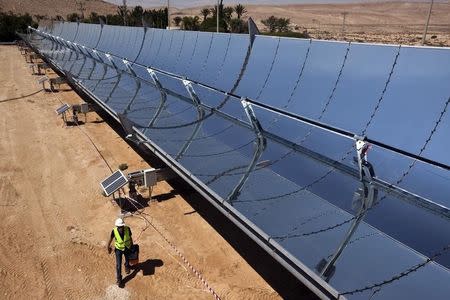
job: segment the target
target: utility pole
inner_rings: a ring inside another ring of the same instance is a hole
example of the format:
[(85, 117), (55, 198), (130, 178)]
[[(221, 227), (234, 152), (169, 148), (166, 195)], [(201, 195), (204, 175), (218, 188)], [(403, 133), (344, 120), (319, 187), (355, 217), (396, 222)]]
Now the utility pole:
[(84, 11), (86, 11), (85, 4), (83, 1), (77, 1), (76, 3), (77, 7), (80, 12), (80, 15), (81, 19), (84, 19)]
[(167, 23), (168, 21), (167, 29), (170, 29), (170, 24), (171, 26), (170, 21), (170, 0), (167, 0)]
[(343, 12), (342, 14), (343, 18), (342, 31), (342, 39), (346, 38), (345, 37), (345, 32), (346, 18), (348, 14), (348, 12)]
[(126, 22), (127, 6), (127, 0), (123, 0), (123, 22), (124, 24), (122, 25), (126, 26)]
[(428, 30), (429, 23), (431, 16), (434, 0), (431, 0), (431, 1), (430, 5), (427, 19), (426, 23), (422, 40), (422, 45), (424, 45), (426, 40), (426, 37)]
[(217, 19), (216, 17), (217, 21), (216, 19), (217, 23), (217, 34), (219, 31), (219, 9), (220, 11), (219, 6), (219, 0), (217, 0), (216, 15)]

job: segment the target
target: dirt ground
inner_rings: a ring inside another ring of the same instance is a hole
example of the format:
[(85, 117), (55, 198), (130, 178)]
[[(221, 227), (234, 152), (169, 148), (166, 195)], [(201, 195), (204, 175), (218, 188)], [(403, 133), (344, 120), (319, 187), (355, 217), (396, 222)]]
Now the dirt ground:
[[(158, 200), (149, 201), (145, 213), (158, 232), (138, 216), (125, 218), (125, 222), (131, 226), (134, 240), (141, 245), (140, 266), (127, 279), (124, 290), (115, 286), (114, 255), (108, 255), (105, 245), (120, 209), (114, 201), (101, 195), (99, 182), (110, 174), (110, 170), (90, 141), (89, 136), (109, 165), (115, 170), (120, 163), (127, 163), (130, 170), (149, 168), (148, 164), (106, 123), (95, 113), (89, 113), (86, 125), (66, 127), (54, 111), (62, 102), (77, 103), (83, 101), (72, 91), (62, 91), (58, 93), (40, 92), (28, 97), (23, 97), (39, 90), (40, 86), (15, 46), (0, 46), (0, 116), (0, 231), (2, 235), (0, 246), (0, 299), (211, 299), (212, 295), (171, 247), (165, 238), (172, 243), (201, 274), (222, 299), (277, 299), (281, 297), (217, 231), (186, 201), (166, 182), (159, 183), (153, 193)], [(277, 284), (283, 286), (284, 282), (282, 278)], [(300, 299), (294, 288), (293, 295)], [(249, 260), (258, 261), (258, 256)]]

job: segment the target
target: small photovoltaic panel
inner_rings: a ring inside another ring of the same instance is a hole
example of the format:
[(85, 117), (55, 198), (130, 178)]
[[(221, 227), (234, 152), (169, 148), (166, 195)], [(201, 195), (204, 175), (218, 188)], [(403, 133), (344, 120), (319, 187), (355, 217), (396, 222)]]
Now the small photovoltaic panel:
[(119, 170), (118, 170), (101, 182), (101, 186), (107, 196), (109, 196), (115, 192), (128, 183), (128, 180), (126, 176)]
[(55, 111), (57, 115), (60, 115), (70, 109), (70, 105), (66, 103), (66, 104), (63, 105), (57, 109)]

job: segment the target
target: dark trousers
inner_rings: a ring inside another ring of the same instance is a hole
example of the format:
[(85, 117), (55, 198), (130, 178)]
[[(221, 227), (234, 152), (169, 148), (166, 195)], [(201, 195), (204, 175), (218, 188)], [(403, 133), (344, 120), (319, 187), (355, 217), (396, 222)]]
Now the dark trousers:
[(122, 280), (122, 272), (121, 274), (122, 268), (122, 255), (125, 256), (125, 264), (124, 262), (125, 268), (130, 268), (129, 261), (129, 249), (125, 248), (125, 250), (123, 251), (116, 249), (115, 248), (116, 266), (116, 278), (118, 281)]

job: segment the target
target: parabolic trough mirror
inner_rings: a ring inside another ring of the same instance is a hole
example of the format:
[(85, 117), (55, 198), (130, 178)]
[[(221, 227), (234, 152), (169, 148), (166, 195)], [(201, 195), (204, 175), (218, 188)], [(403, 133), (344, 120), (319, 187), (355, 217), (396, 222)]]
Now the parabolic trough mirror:
[(48, 27), (41, 27), (21, 37), (50, 64), (114, 118), (127, 118), (135, 134), (158, 156), (321, 298), (376, 299), (447, 299), (450, 292), (450, 171), (450, 49), (338, 42), (233, 34), (180, 31), (74, 23), (55, 23)]

